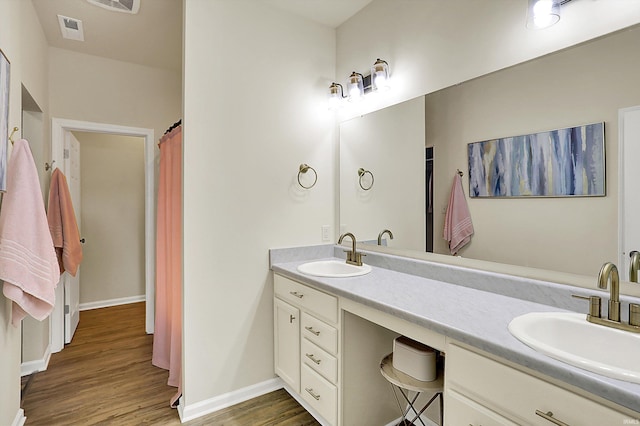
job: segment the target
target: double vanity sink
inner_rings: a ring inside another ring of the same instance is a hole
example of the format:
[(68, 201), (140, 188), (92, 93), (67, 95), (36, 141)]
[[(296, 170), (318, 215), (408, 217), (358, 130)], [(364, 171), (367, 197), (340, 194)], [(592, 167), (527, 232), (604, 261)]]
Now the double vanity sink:
[[(568, 312), (564, 306), (553, 307), (527, 302), (496, 294), (494, 303), (506, 304), (511, 306), (488, 308), (484, 302), (485, 296), (478, 294), (470, 297), (477, 299), (468, 305), (460, 299), (462, 290), (456, 286), (439, 288), (438, 293), (442, 295), (451, 290), (449, 306), (432, 304), (417, 293), (411, 302), (406, 298), (408, 290), (422, 292), (422, 279), (413, 275), (372, 267), (366, 263), (361, 266), (349, 264), (342, 260), (325, 258), (296, 264), (296, 272), (309, 276), (310, 283), (328, 285), (326, 289), (361, 302), (365, 300), (376, 302), (381, 284), (387, 287), (392, 281), (394, 286), (391, 299), (408, 303), (388, 313), (425, 326), (461, 341), (478, 346), (505, 358), (519, 359), (525, 365), (543, 367), (538, 371), (560, 378), (575, 378), (578, 370), (567, 369), (542, 358), (552, 359), (604, 377), (619, 380), (617, 388), (635, 394), (636, 384), (640, 384), (640, 362), (636, 359), (640, 350), (640, 334), (616, 329), (588, 322), (586, 313)], [(466, 308), (474, 309), (469, 314), (479, 308), (486, 321), (475, 321), (466, 315), (452, 315), (449, 321), (447, 310), (457, 309), (461, 312)], [(355, 277), (369, 274), (376, 271), (368, 282), (332, 279)], [(543, 357), (532, 357), (518, 347), (520, 341)], [(439, 329), (443, 318), (450, 322), (446, 329)], [(402, 274), (401, 281), (396, 281), (394, 274)], [(370, 259), (373, 266), (379, 266), (374, 259)], [(498, 324), (502, 324), (501, 329), (495, 328)]]

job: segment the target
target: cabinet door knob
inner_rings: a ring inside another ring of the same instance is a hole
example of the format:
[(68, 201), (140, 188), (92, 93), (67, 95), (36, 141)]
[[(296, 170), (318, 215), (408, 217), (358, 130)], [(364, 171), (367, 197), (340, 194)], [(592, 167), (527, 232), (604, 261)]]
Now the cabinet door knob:
[(305, 329), (310, 332), (314, 334), (315, 336), (319, 336), (320, 332), (321, 331), (317, 331), (313, 330), (313, 327), (307, 326), (306, 325)]
[(535, 414), (556, 425), (561, 426), (569, 426), (568, 424), (561, 421), (553, 417), (553, 412), (549, 411), (545, 413), (540, 410), (535, 410)]
[(304, 295), (294, 291), (291, 291), (290, 294), (300, 299), (302, 299)]

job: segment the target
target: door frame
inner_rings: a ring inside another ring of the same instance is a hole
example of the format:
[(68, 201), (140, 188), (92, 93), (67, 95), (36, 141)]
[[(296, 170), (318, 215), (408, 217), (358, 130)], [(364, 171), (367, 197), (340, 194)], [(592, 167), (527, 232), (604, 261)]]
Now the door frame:
[[(155, 223), (154, 205), (155, 189), (155, 138), (153, 129), (122, 126), (117, 125), (57, 118), (52, 118), (52, 142), (51, 146), (52, 162), (66, 174), (64, 158), (64, 141), (66, 132), (76, 131), (102, 133), (125, 136), (144, 137), (145, 167), (145, 284), (146, 318), (145, 325), (146, 333), (150, 334), (154, 333), (155, 291)], [(64, 298), (59, 296), (63, 286), (58, 285), (56, 289), (56, 302), (51, 318), (51, 344), (52, 352), (58, 352), (64, 348)]]
[[(636, 219), (635, 215), (630, 215), (626, 210), (629, 206), (626, 192), (633, 189), (631, 182), (637, 182), (636, 177), (640, 172), (632, 159), (638, 158), (631, 155), (638, 152), (637, 143), (634, 143), (629, 137), (625, 138), (625, 120), (629, 118), (630, 113), (640, 113), (640, 106), (631, 107), (620, 109), (618, 113), (618, 261), (620, 276), (620, 280), (629, 280), (628, 270), (629, 268), (629, 251), (632, 250), (640, 249), (631, 245), (640, 235), (638, 228), (635, 224)], [(631, 237), (628, 235), (631, 233), (636, 234)]]

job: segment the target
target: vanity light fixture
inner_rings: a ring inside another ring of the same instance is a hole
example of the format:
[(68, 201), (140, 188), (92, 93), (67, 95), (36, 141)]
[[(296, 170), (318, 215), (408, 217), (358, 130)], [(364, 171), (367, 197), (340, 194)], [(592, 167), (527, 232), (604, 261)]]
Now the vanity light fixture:
[(371, 80), (372, 90), (376, 91), (381, 90), (389, 90), (389, 67), (387, 62), (378, 58), (371, 68)]
[(526, 28), (540, 29), (547, 28), (557, 23), (560, 19), (560, 6), (563, 0), (528, 0), (527, 19)]
[(333, 82), (329, 88), (328, 94), (329, 110), (335, 110), (342, 106), (342, 100), (347, 97), (344, 94), (343, 86), (341, 84)]
[(328, 94), (329, 110), (335, 110), (343, 105), (342, 100), (347, 97), (350, 102), (357, 102), (363, 99), (366, 93), (373, 92), (381, 92), (389, 89), (390, 68), (388, 63), (382, 59), (378, 58), (370, 69), (370, 74), (366, 75), (353, 71), (347, 80), (346, 89), (340, 84), (333, 81), (329, 87)]
[(363, 100), (362, 99), (364, 96), (364, 76), (361, 74), (354, 71), (349, 77), (347, 85), (348, 93), (348, 98), (351, 102)]

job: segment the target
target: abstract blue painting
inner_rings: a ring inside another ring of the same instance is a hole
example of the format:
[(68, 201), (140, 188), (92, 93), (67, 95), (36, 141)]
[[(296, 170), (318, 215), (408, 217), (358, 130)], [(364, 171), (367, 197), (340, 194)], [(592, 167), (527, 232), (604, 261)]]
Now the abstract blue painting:
[(557, 197), (580, 196), (606, 196), (605, 176), (604, 122), (575, 127), (472, 143), (468, 144), (469, 178), (469, 197)]

